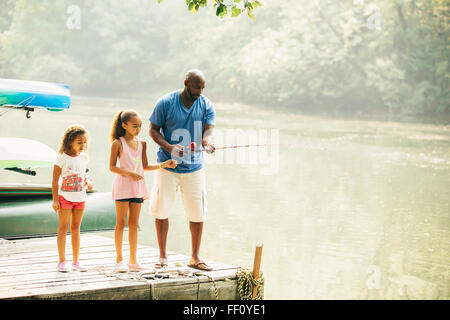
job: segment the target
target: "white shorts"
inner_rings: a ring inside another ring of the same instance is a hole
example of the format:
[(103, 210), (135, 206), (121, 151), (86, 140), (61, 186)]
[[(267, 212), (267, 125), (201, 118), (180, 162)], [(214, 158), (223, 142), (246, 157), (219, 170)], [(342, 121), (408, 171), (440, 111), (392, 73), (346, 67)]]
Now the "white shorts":
[(149, 207), (151, 216), (158, 219), (168, 219), (174, 204), (177, 191), (180, 190), (186, 218), (192, 222), (201, 222), (205, 221), (207, 208), (206, 195), (206, 182), (204, 168), (191, 173), (176, 173), (163, 169), (156, 171), (154, 178), (154, 183), (151, 194)]

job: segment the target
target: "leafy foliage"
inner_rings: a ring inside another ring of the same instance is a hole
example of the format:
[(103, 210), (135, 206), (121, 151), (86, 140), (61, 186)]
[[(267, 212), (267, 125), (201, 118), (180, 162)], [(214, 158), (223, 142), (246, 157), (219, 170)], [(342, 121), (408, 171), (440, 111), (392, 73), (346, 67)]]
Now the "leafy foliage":
[[(66, 27), (68, 17), (67, 8), (75, 2), (67, 0), (52, 1), (3, 0), (0, 9), (0, 77), (63, 82), (72, 85), (74, 94), (106, 95), (130, 95), (167, 90), (182, 84), (184, 72), (191, 68), (198, 68), (206, 73), (208, 93), (219, 99), (288, 107), (293, 110), (335, 113), (383, 112), (393, 114), (436, 114), (450, 111), (449, 80), (449, 40), (450, 30), (448, 16), (450, 5), (447, 0), (375, 0), (368, 2), (363, 0), (343, 1), (332, 0), (310, 1), (286, 0), (266, 3), (258, 11), (258, 19), (234, 19), (246, 13), (252, 15), (259, 3), (255, 1), (190, 1), (183, 2), (134, 0), (120, 1), (98, 1), (80, 0), (76, 2), (81, 11), (81, 30), (71, 30)], [(186, 7), (195, 14), (186, 14)]]
[[(222, 0), (212, 0), (216, 9), (216, 16), (222, 18), (226, 16), (230, 12), (232, 17), (237, 17), (243, 12), (247, 12), (247, 14), (251, 19), (255, 20), (254, 11), (258, 6), (262, 6), (262, 3), (258, 1), (242, 0), (228, 0), (230, 1)], [(186, 4), (189, 11), (194, 14), (198, 11), (200, 7), (206, 7), (209, 0), (186, 0)], [(158, 3), (160, 3), (164, 0), (158, 0)], [(229, 7), (231, 11), (228, 11)]]
[(361, 0), (344, 2), (338, 1), (315, 1), (302, 3), (301, 8), (297, 1), (286, 0), (279, 8), (277, 24), (263, 18), (264, 24), (257, 33), (231, 56), (237, 57), (225, 68), (228, 76), (221, 76), (222, 81), (229, 81), (230, 94), (239, 92), (241, 97), (249, 97), (251, 101), (271, 102), (303, 109), (322, 110), (329, 113), (340, 112), (384, 112), (409, 114), (432, 113), (450, 111), (449, 82), (449, 22), (446, 16), (450, 8), (448, 2), (431, 0), (375, 1), (368, 4)]

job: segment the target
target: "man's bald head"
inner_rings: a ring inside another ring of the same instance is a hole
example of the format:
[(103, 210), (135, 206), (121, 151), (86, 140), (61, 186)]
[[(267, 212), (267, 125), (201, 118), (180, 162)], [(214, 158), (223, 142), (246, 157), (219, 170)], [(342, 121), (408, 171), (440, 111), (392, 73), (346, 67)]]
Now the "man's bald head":
[(184, 82), (185, 86), (185, 88), (189, 97), (194, 101), (198, 98), (199, 98), (202, 92), (206, 85), (206, 82), (204, 74), (199, 70), (196, 69), (192, 69), (187, 72), (186, 77)]
[(203, 82), (206, 82), (204, 74), (199, 70), (197, 69), (190, 69), (186, 74), (185, 80), (188, 81), (195, 80), (199, 80)]

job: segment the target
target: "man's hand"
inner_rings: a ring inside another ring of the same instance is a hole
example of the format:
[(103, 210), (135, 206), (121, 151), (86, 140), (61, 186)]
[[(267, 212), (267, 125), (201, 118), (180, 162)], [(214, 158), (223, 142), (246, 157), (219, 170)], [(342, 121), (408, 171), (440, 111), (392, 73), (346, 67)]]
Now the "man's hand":
[(172, 157), (182, 157), (184, 153), (184, 147), (178, 144), (173, 144), (175, 145), (171, 145), (170, 150), (170, 154), (171, 152)]
[(215, 149), (215, 148), (214, 144), (209, 142), (209, 139), (203, 139), (202, 141), (202, 145), (206, 153), (210, 154), (214, 153)]

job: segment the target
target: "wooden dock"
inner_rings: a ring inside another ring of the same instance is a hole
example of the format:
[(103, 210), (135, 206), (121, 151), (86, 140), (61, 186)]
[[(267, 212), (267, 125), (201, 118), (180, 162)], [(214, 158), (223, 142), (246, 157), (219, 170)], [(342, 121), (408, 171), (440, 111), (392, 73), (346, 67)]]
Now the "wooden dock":
[[(0, 238), (0, 299), (108, 299), (169, 300), (183, 299), (188, 300), (239, 300), (236, 272), (240, 267), (204, 260), (215, 270), (206, 272), (187, 267), (190, 257), (172, 252), (168, 254), (169, 265), (167, 269), (154, 270), (154, 264), (158, 261), (159, 251), (153, 247), (138, 245), (138, 259), (141, 264), (148, 269), (142, 272), (114, 273), (115, 259), (114, 240), (109, 238), (89, 233), (81, 233), (80, 262), (89, 270), (85, 272), (77, 272), (61, 273), (56, 271), (58, 256), (56, 242), (56, 237), (47, 237), (8, 241)], [(70, 233), (67, 237), (66, 255), (68, 263), (72, 263)], [(128, 243), (124, 242), (123, 248), (125, 261), (129, 258)]]

